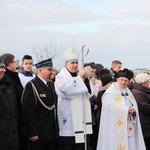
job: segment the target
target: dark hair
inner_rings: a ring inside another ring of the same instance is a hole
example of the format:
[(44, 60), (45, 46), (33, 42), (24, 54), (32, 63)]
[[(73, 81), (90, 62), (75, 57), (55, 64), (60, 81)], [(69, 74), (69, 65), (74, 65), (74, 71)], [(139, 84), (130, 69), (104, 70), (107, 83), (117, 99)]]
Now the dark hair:
[(90, 63), (86, 63), (85, 62), (84, 67), (89, 66), (92, 68), (92, 66), (96, 63), (92, 62), (88, 62)]
[(134, 76), (134, 74), (132, 70), (128, 69), (129, 75), (129, 77), (131, 80)]
[(101, 78), (102, 86), (104, 86), (113, 81), (113, 79), (111, 75), (109, 74), (104, 73), (101, 77), (100, 80)]
[(104, 67), (104, 66), (98, 63), (96, 65), (95, 63), (92, 67), (92, 68), (97, 70), (98, 69), (103, 69)]
[(9, 53), (6, 53), (2, 55), (1, 58), (2, 58), (5, 65), (6, 68), (9, 64), (10, 63), (12, 63), (14, 58), (15, 58), (15, 56)]
[(99, 79), (100, 79), (103, 74), (110, 74), (110, 70), (106, 68), (102, 68), (104, 69), (97, 69), (95, 73), (98, 80)]
[(25, 59), (32, 59), (32, 56), (28, 55), (24, 55), (22, 59), (22, 63)]

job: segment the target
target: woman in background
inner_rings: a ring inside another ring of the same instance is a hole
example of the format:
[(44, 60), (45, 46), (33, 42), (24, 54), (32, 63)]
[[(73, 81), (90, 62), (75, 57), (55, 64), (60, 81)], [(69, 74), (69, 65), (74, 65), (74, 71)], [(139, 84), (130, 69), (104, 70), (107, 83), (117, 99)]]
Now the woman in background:
[(139, 110), (139, 114), (141, 123), (142, 129), (143, 134), (146, 147), (147, 150), (150, 150), (150, 87), (149, 89), (150, 81), (150, 76), (146, 73), (140, 73), (136, 75), (134, 85), (133, 83), (133, 88), (132, 92), (137, 102)]

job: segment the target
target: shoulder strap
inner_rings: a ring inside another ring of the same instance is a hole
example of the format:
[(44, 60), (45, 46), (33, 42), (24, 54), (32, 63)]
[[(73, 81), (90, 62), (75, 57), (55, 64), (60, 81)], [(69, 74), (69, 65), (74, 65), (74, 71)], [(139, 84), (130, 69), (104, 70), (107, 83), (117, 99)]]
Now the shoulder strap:
[(32, 81), (31, 83), (33, 90), (34, 95), (36, 100), (36, 105), (37, 103), (37, 98), (39, 101), (43, 106), (45, 108), (49, 110), (53, 110), (55, 107), (54, 103), (53, 105), (49, 107), (46, 105), (45, 104), (41, 99), (39, 96), (39, 94), (34, 84), (33, 83)]
[[(23, 88), (23, 91), (21, 97), (21, 103), (22, 103), (25, 90), (26, 86)], [(33, 85), (32, 87), (35, 99), (36, 104), (34, 105), (37, 105), (37, 99), (36, 94), (33, 88)], [(31, 85), (33, 84), (32, 81), (30, 81)]]

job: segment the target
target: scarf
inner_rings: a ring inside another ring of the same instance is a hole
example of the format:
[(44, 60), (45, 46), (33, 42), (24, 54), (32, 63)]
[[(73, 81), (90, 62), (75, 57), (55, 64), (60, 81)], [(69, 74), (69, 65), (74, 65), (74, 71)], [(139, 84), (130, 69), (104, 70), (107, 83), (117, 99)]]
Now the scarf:
[(21, 67), (19, 71), (20, 74), (21, 72), (24, 76), (28, 77), (26, 76), (33, 77), (33, 71), (31, 69), (29, 72), (25, 71), (23, 67)]

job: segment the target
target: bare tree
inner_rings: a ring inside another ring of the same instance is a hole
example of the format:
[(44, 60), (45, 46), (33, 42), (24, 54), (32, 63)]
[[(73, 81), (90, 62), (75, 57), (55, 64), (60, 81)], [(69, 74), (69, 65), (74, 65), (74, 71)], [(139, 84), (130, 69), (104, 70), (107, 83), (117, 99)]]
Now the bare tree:
[(56, 44), (52, 44), (52, 42), (51, 42), (47, 44), (43, 44), (39, 43), (38, 45), (34, 46), (33, 46), (32, 50), (36, 57), (37, 61), (41, 61), (45, 59), (51, 58), (55, 58), (61, 55), (62, 53), (62, 45), (61, 43), (58, 47)]
[(20, 68), (20, 60), (18, 58), (16, 61), (16, 67)]

